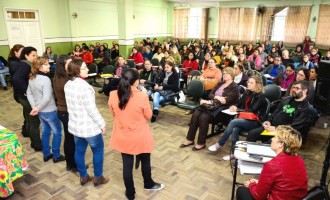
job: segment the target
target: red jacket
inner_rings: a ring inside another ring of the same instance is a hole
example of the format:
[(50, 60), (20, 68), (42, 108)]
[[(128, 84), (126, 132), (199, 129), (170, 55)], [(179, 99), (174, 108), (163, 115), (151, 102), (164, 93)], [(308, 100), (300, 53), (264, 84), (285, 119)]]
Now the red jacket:
[(282, 152), (270, 161), (265, 164), (260, 175), (258, 183), (253, 182), (248, 186), (251, 193), (255, 200), (262, 200), (266, 199), (271, 200), (299, 200), (303, 198), (307, 193), (307, 177), (306, 170), (304, 162), (302, 158), (298, 156), (291, 156), (283, 152)]
[(129, 57), (129, 59), (134, 59), (135, 64), (143, 63), (144, 61), (142, 54), (140, 52), (136, 52), (138, 53), (132, 55), (132, 56)]
[(88, 51), (84, 52), (82, 52), (81, 55), (80, 55), (83, 60), (87, 65), (93, 63), (94, 61), (93, 55)]
[(183, 76), (187, 77), (191, 71), (196, 70), (198, 70), (198, 66), (199, 67), (197, 62), (196, 60), (194, 61), (189, 62), (189, 60), (184, 60), (183, 64), (182, 65), (182, 69), (186, 69), (188, 70), (183, 70)]

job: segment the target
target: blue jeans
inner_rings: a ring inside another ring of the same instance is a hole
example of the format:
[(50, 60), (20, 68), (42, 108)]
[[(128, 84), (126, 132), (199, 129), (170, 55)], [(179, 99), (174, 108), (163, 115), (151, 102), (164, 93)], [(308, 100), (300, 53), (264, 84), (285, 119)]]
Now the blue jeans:
[(42, 146), (43, 156), (46, 157), (50, 155), (51, 155), (50, 149), (51, 149), (50, 145), (49, 145), (51, 133), (52, 130), (53, 134), (52, 148), (53, 158), (58, 158), (61, 156), (60, 152), (60, 148), (62, 136), (62, 126), (57, 114), (57, 110), (52, 112), (39, 112), (39, 114), (38, 114), (42, 127)]
[(223, 147), (230, 135), (232, 135), (232, 150), (239, 139), (239, 136), (240, 132), (244, 130), (247, 131), (254, 129), (260, 126), (258, 121), (248, 120), (244, 119), (240, 119), (236, 118), (230, 122), (226, 128), (223, 135), (218, 142), (219, 145)]
[(88, 144), (89, 144), (92, 150), (93, 154), (93, 155), (94, 177), (97, 178), (101, 177), (103, 172), (104, 150), (104, 143), (103, 136), (101, 133), (97, 135), (92, 137), (84, 138), (74, 136), (75, 144), (75, 160), (77, 167), (78, 170), (82, 178), (87, 176), (87, 171), (85, 165), (85, 155)]
[(155, 92), (153, 96), (153, 109), (155, 110), (159, 110), (159, 104), (165, 101), (164, 97), (160, 95), (160, 94), (159, 92)]
[(9, 73), (9, 68), (8, 67), (4, 69), (0, 69), (0, 82), (2, 86), (3, 87), (7, 86), (5, 79), (5, 76), (3, 74)]

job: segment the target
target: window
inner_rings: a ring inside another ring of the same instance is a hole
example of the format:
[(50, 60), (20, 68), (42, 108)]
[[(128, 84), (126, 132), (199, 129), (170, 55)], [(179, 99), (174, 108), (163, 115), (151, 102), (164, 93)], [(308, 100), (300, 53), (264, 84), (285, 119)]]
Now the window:
[(194, 8), (190, 9), (188, 20), (188, 37), (191, 38), (199, 38), (201, 37), (202, 21), (202, 9), (197, 8)]
[(17, 11), (17, 10), (15, 11), (7, 11), (7, 19), (14, 20), (32, 20), (30, 19), (34, 20), (37, 19), (36, 13), (33, 11), (19, 11), (21, 10)]
[(205, 16), (205, 9), (197, 8), (193, 8), (191, 9), (185, 9), (175, 10), (174, 13), (174, 20), (175, 18), (174, 27), (174, 31), (175, 37), (180, 38), (204, 38), (205, 36), (205, 25), (206, 21)]
[(286, 19), (288, 11), (288, 8), (286, 8), (274, 15), (274, 21), (272, 31), (273, 29), (271, 39), (273, 41), (283, 41), (285, 36), (285, 29)]

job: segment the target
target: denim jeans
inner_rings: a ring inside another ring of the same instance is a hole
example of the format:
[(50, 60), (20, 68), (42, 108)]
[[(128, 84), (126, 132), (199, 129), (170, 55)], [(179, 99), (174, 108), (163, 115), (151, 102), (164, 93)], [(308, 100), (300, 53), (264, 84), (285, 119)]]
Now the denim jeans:
[(160, 95), (160, 94), (159, 92), (155, 92), (153, 95), (153, 109), (155, 110), (159, 110), (159, 104), (165, 101), (164, 97)]
[(5, 76), (2, 74), (9, 73), (9, 68), (8, 67), (4, 69), (0, 69), (0, 82), (2, 86), (3, 87), (7, 86), (5, 79)]
[(62, 126), (57, 114), (57, 111), (54, 111), (50, 112), (39, 112), (39, 114), (38, 114), (42, 127), (42, 146), (43, 156), (46, 157), (50, 155), (51, 154), (50, 150), (51, 148), (49, 144), (50, 140), (51, 132), (52, 131), (54, 135), (53, 134), (52, 148), (53, 158), (58, 158), (61, 156), (60, 152), (60, 148), (62, 136)]
[(89, 144), (92, 150), (93, 154), (93, 155), (94, 177), (97, 178), (101, 177), (103, 173), (104, 150), (104, 143), (103, 136), (101, 133), (97, 135), (92, 137), (84, 138), (74, 136), (75, 144), (75, 161), (81, 178), (86, 177), (87, 175), (87, 171), (85, 165), (85, 155), (88, 144)]
[(230, 122), (226, 128), (223, 135), (218, 142), (218, 144), (223, 147), (230, 135), (232, 135), (232, 148), (233, 149), (236, 143), (239, 139), (239, 135), (242, 130), (244, 130), (248, 131), (256, 128), (260, 126), (259, 122), (257, 121), (242, 119), (240, 119), (236, 118)]

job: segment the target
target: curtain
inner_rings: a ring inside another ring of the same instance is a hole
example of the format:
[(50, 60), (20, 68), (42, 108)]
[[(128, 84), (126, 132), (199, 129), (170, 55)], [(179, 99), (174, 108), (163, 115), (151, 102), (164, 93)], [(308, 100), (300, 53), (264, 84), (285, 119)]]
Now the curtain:
[(330, 36), (329, 32), (330, 28), (330, 22), (329, 24), (330, 18), (330, 14), (329, 9), (330, 11), (330, 5), (320, 5), (319, 15), (318, 20), (317, 30), (316, 39), (316, 45), (320, 48), (328, 49), (330, 45)]
[(271, 34), (272, 34), (271, 31), (270, 25), (274, 12), (275, 8), (266, 7), (265, 10), (265, 11), (262, 16), (261, 29), (261, 34), (260, 39), (263, 41), (270, 40)]
[(258, 17), (256, 8), (240, 8), (240, 23), (239, 36), (239, 40), (243, 42), (244, 43), (248, 43), (256, 40), (256, 35), (258, 23)]
[(205, 38), (203, 39), (207, 38), (206, 33), (206, 23), (208, 23), (208, 19), (206, 19), (206, 9), (202, 9), (202, 14), (201, 25), (201, 29), (200, 38)]
[(290, 45), (288, 46), (294, 45), (294, 47), (297, 43), (301, 43), (304, 39), (305, 35), (306, 37), (309, 22), (311, 10), (311, 6), (300, 6), (298, 7), (289, 7), (286, 19), (285, 28), (285, 32), (284, 39), (285, 45)]
[(174, 12), (174, 36), (177, 38), (187, 38), (188, 36), (188, 25), (189, 9), (175, 9)]
[(228, 40), (230, 41), (237, 42), (237, 40), (239, 40), (238, 34), (239, 32), (238, 30), (240, 25), (239, 22), (239, 8), (220, 8), (219, 11), (219, 37), (222, 42), (224, 42), (224, 40)]

